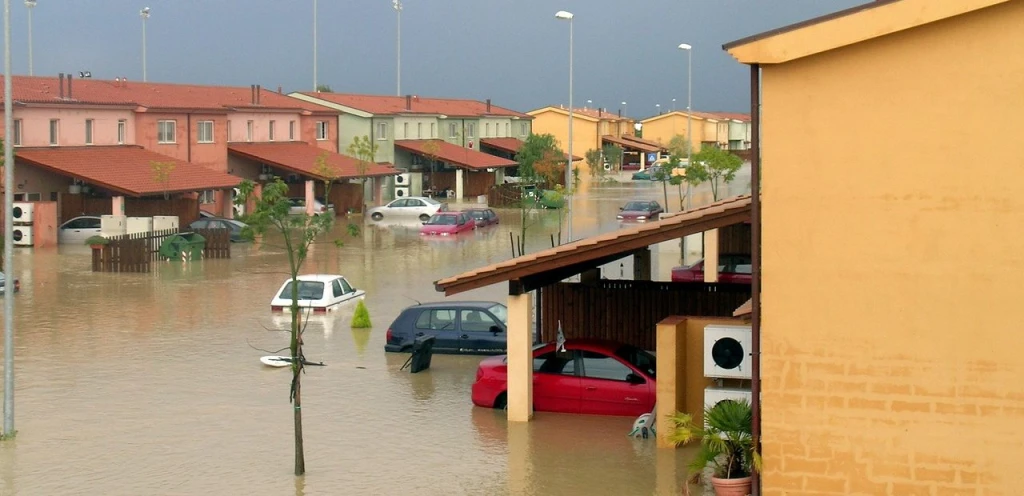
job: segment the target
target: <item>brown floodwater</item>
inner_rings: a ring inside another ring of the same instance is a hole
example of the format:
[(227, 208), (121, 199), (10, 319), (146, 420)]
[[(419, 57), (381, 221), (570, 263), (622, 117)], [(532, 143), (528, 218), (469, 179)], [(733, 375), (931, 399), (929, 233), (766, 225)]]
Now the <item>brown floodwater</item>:
[[(508, 426), (503, 412), (472, 407), (470, 391), (479, 357), (434, 355), (430, 371), (414, 375), (400, 369), (408, 356), (383, 353), (385, 330), (401, 309), (415, 302), (444, 299), (433, 287), (434, 280), (511, 257), (509, 232), (519, 233), (519, 210), (499, 210), (502, 224), (452, 239), (420, 239), (416, 224), (364, 224), (360, 237), (346, 238), (343, 248), (325, 245), (315, 247), (302, 272), (341, 273), (366, 293), (374, 328), (358, 331), (350, 328), (351, 310), (311, 318), (305, 337), (306, 356), (328, 366), (308, 368), (303, 381), (303, 412), (307, 476), (293, 477), (293, 430), (288, 396), (289, 372), (260, 365), (258, 357), (286, 346), (286, 334), (274, 331), (287, 324), (269, 312), (269, 300), (287, 276), (283, 251), (237, 244), (229, 260), (160, 263), (151, 274), (103, 274), (90, 272), (88, 246), (61, 246), (59, 250), (17, 250), (15, 272), (23, 287), (16, 297), (16, 440), (0, 443), (0, 495), (147, 494), (445, 495), (678, 494), (685, 474), (686, 450), (656, 450), (654, 440), (627, 438), (633, 419), (537, 413), (533, 423)], [(635, 198), (663, 199), (662, 190), (649, 183), (626, 182), (591, 187), (574, 199), (574, 238), (617, 229), (615, 213), (623, 201)], [(545, 249), (558, 229), (558, 211), (532, 212), (526, 251)], [(655, 277), (664, 280), (681, 255), (677, 244), (665, 243), (654, 256)], [(454, 298), (504, 301), (507, 287), (495, 284)], [(605, 278), (632, 273), (628, 259), (605, 267)], [(739, 177), (728, 194), (741, 193), (748, 179)]]

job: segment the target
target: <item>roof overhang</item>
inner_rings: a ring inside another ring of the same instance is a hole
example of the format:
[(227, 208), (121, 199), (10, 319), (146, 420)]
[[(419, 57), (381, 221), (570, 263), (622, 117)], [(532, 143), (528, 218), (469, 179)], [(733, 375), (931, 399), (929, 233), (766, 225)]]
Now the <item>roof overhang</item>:
[(577, 241), (481, 268), (435, 282), (435, 289), (448, 296), (506, 281), (517, 285), (521, 291), (531, 291), (560, 281), (590, 269), (598, 267), (646, 249), (651, 245), (718, 228), (751, 221), (751, 196), (745, 195), (714, 203), (700, 208), (677, 214), (662, 220)]
[[(228, 143), (228, 153), (293, 173), (324, 181), (331, 180), (391, 176), (401, 173), (390, 164), (366, 163), (361, 164), (357, 159), (319, 148), (304, 142), (247, 143)], [(321, 157), (325, 159), (334, 177), (328, 177), (316, 166)]]
[[(568, 109), (563, 109), (558, 107), (549, 106), (527, 112), (527, 114), (533, 118), (540, 114), (548, 112), (552, 112), (566, 116), (570, 115)], [(577, 112), (573, 112), (573, 117), (574, 119), (578, 118), (593, 122), (599, 122), (600, 119), (586, 114), (582, 114)], [(621, 118), (614, 114), (610, 114), (608, 118), (610, 120), (617, 120), (621, 119), (625, 120), (628, 118), (622, 117)]]
[(517, 167), (518, 163), (504, 158), (449, 143), (443, 140), (435, 139), (431, 140), (395, 140), (395, 147), (426, 157), (429, 152), (425, 147), (429, 143), (436, 143), (437, 147), (434, 154), (435, 158), (459, 167), (474, 170), (483, 170), (491, 168)]
[(300, 92), (291, 92), (288, 96), (329, 108), (342, 112), (364, 118), (370, 118), (375, 117), (373, 113), (368, 112), (355, 108), (339, 104)]
[(612, 143), (627, 148), (647, 153), (656, 153), (664, 150), (664, 147), (650, 145), (646, 143), (630, 140), (610, 135), (605, 135), (601, 137), (602, 141)]

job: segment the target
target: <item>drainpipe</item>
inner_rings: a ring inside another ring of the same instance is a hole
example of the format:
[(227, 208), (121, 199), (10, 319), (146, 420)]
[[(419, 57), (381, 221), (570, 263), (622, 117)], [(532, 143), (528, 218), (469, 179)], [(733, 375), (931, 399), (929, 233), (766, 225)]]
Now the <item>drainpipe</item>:
[[(750, 73), (751, 103), (751, 176), (752, 196), (751, 200), (752, 268), (752, 309), (751, 313), (752, 335), (751, 387), (752, 393), (752, 434), (755, 444), (755, 450), (761, 451), (761, 408), (760, 395), (761, 391), (760, 370), (761, 334), (761, 226), (760, 167), (760, 118), (761, 101), (760, 68), (759, 64), (752, 64)], [(753, 496), (761, 496), (761, 481), (760, 474), (755, 472), (753, 476)]]
[(187, 158), (187, 162), (191, 162), (191, 154), (192, 134), (191, 119), (192, 113), (186, 113), (186, 142)]

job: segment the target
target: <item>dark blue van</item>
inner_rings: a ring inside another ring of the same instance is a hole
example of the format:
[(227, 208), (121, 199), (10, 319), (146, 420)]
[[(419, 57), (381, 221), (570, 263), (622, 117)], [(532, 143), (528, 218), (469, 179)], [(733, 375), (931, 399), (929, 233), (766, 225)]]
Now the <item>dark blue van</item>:
[(409, 352), (415, 338), (422, 336), (435, 336), (433, 351), (441, 353), (490, 354), (502, 354), (506, 353), (507, 307), (501, 303), (485, 301), (447, 301), (441, 302), (417, 304), (404, 309), (387, 330), (385, 352)]

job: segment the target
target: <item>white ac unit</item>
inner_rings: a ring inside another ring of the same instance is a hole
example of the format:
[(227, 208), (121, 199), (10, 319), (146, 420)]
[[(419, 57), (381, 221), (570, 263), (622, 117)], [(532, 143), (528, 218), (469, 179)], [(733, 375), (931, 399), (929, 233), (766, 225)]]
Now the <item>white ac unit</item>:
[(32, 246), (34, 242), (33, 239), (33, 225), (14, 225), (12, 237), (14, 246)]
[(395, 176), (395, 186), (409, 186), (411, 182), (411, 173), (403, 173)]
[(395, 198), (399, 198), (411, 196), (410, 195), (409, 187), (396, 187), (395, 190)]
[(721, 402), (729, 400), (738, 402), (744, 400), (749, 403), (752, 402), (752, 393), (750, 389), (730, 388), (707, 387), (704, 391), (704, 404), (705, 410), (712, 407)]
[(28, 202), (14, 202), (13, 205), (12, 215), (15, 225), (20, 224), (30, 224), (33, 222), (34, 210), (34, 203)]
[(107, 237), (123, 235), (127, 233), (127, 217), (122, 215), (102, 215), (101, 217), (100, 236)]
[(152, 217), (128, 217), (126, 221), (126, 234), (147, 233), (152, 232), (154, 222)]
[(710, 378), (751, 379), (751, 371), (752, 334), (750, 326), (709, 325), (704, 328), (704, 376)]
[(179, 229), (179, 216), (153, 216), (153, 231), (162, 231), (172, 229), (176, 230)]

